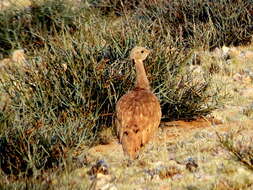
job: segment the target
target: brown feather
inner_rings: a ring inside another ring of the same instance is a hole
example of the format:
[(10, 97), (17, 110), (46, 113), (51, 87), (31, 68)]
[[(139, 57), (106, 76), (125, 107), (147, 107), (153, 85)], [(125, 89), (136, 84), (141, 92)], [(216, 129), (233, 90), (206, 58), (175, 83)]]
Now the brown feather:
[[(122, 145), (123, 149), (126, 154), (132, 158), (136, 158), (137, 154), (142, 146), (143, 146), (152, 139), (154, 135), (158, 128), (160, 122), (161, 116), (161, 111), (159, 102), (157, 98), (150, 90), (148, 82), (142, 61), (146, 58), (149, 53), (149, 51), (141, 47), (137, 47), (132, 50), (131, 55), (135, 62), (137, 78), (136, 87), (132, 90), (121, 97), (116, 106), (116, 124), (119, 140)], [(140, 56), (140, 52), (147, 53), (142, 57)], [(138, 56), (138, 60), (135, 59), (135, 52)], [(141, 72), (143, 73), (138, 73), (138, 71)]]

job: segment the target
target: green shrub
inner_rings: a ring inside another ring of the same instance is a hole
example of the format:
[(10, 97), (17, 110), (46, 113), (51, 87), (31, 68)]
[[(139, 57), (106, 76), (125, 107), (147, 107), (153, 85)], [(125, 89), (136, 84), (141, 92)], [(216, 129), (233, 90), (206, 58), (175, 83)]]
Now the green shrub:
[(11, 10), (8, 9), (0, 12), (0, 53), (8, 54), (10, 50), (15, 49), (22, 47), (26, 47), (28, 49), (38, 47), (43, 47), (48, 42), (48, 38), (59, 32), (63, 29), (67, 29), (73, 32), (76, 30), (75, 25), (75, 19), (79, 14), (80, 9), (74, 8), (72, 4), (65, 0), (61, 0), (57, 1), (31, 1), (31, 6), (21, 10), (14, 7), (11, 8)]
[(180, 43), (184, 43), (187, 46), (193, 47), (197, 43), (201, 43), (203, 47), (212, 49), (218, 46), (219, 47), (225, 45), (237, 45), (250, 43), (253, 29), (253, 5), (251, 0), (227, 1), (223, 0), (215, 1), (197, 0), (199, 1), (185, 0), (180, 0), (166, 1), (162, 0), (158, 1), (138, 1), (134, 0), (128, 1), (120, 1), (122, 0), (115, 1), (108, 0), (104, 1), (96, 1), (91, 4), (106, 14), (126, 15), (129, 12), (133, 12), (140, 18), (147, 19), (151, 19), (153, 23), (158, 23), (164, 27), (155, 28), (160, 32), (169, 31), (172, 36), (176, 39), (180, 36)]

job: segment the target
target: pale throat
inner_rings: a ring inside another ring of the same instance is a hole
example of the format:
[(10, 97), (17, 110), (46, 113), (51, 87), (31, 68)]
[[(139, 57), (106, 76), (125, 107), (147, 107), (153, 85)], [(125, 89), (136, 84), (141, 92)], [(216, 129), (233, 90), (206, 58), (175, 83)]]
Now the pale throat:
[(148, 79), (146, 73), (143, 63), (143, 62), (144, 61), (136, 59), (138, 60), (134, 60), (135, 64), (136, 72), (136, 82), (135, 87), (137, 88), (141, 88), (145, 89), (150, 90), (150, 87)]

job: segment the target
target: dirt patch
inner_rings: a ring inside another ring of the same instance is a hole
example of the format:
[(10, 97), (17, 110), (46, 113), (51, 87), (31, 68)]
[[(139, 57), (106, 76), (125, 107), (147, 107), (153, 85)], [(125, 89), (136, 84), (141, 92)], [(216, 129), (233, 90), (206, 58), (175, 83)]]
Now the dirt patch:
[[(196, 120), (190, 121), (181, 121), (183, 120), (168, 122), (162, 122), (156, 136), (153, 140), (154, 143), (158, 143), (170, 141), (173, 141), (173, 139), (177, 139), (182, 138), (191, 134), (199, 130), (207, 128), (210, 128), (214, 126), (220, 125), (223, 123), (219, 120), (215, 119), (203, 119), (201, 118)], [(105, 156), (109, 154), (119, 155), (123, 156), (123, 153), (122, 148), (120, 143), (119, 145), (118, 139), (114, 138), (109, 144), (95, 146), (90, 149), (89, 148), (89, 153), (94, 155)]]

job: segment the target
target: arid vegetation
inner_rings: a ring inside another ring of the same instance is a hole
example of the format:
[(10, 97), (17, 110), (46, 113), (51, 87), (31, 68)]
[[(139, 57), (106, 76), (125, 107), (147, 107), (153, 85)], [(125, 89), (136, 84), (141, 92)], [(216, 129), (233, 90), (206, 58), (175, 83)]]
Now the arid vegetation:
[[(253, 5), (251, 0), (225, 1), (203, 1), (178, 0), (166, 1), (162, 0), (134, 1), (115, 0), (95, 1), (43, 0), (39, 1), (31, 0), (28, 6), (22, 7), (14, 5), (0, 10), (0, 168), (0, 187), (8, 189), (52, 189), (66, 186), (77, 189), (90, 186), (89, 172), (85, 172), (82, 183), (76, 180), (73, 184), (68, 183), (67, 174), (77, 172), (78, 168), (90, 168), (92, 159), (88, 152), (89, 148), (98, 145), (110, 143), (115, 136), (115, 132), (113, 123), (116, 103), (119, 98), (134, 86), (134, 72), (129, 55), (131, 49), (137, 45), (153, 49), (145, 63), (149, 81), (161, 103), (163, 122), (179, 120), (189, 121), (213, 116), (226, 122), (230, 119), (217, 114), (217, 109), (222, 110), (228, 105), (239, 105), (252, 100), (240, 100), (244, 97), (237, 94), (243, 86), (239, 84), (247, 77), (251, 85), (253, 64), (240, 64), (251, 59), (253, 49), (252, 45), (253, 25)], [(186, 147), (194, 147), (203, 153), (209, 148), (213, 150), (204, 155), (205, 159), (216, 160), (210, 157), (222, 148), (232, 153), (231, 162), (243, 165), (252, 172), (252, 145), (243, 141), (252, 141), (252, 136), (245, 140), (233, 132), (225, 134), (211, 132), (212, 139), (204, 132), (208, 142), (215, 138), (214, 149), (204, 145), (205, 149), (193, 143), (194, 139), (202, 139), (193, 137), (191, 144), (184, 145), (184, 141), (174, 141), (180, 144), (173, 146), (168, 141), (160, 148), (167, 154), (175, 154), (175, 160), (182, 160), (182, 155), (174, 151), (186, 151)], [(223, 173), (234, 174), (234, 170), (229, 172), (225, 166), (221, 169), (223, 178), (214, 180), (206, 187), (210, 189), (244, 189), (253, 187), (249, 180), (244, 183), (233, 184)], [(160, 168), (159, 171), (154, 168), (145, 171), (145, 181), (159, 175), (161, 180), (187, 174), (175, 165)], [(192, 177), (183, 177), (181, 189), (201, 189), (204, 184), (195, 184), (191, 186), (194, 168), (198, 167), (195, 160), (190, 160), (185, 163)], [(145, 168), (151, 166), (146, 154), (142, 158), (147, 161), (138, 161), (129, 165), (125, 160), (113, 166), (118, 167), (132, 167), (131, 173), (140, 165)], [(247, 105), (242, 112), (242, 116), (252, 119), (252, 107)], [(165, 153), (159, 156), (153, 146), (151, 159), (165, 158)], [(125, 177), (119, 178), (114, 182), (124, 189)], [(248, 46), (248, 51), (235, 48), (238, 46)], [(207, 166), (206, 172), (215, 172)], [(250, 126), (238, 132), (250, 130)], [(227, 50), (222, 47), (236, 46)], [(112, 169), (116, 176), (118, 171)], [(131, 175), (130, 181), (135, 181)], [(146, 181), (142, 185), (148, 185)]]

